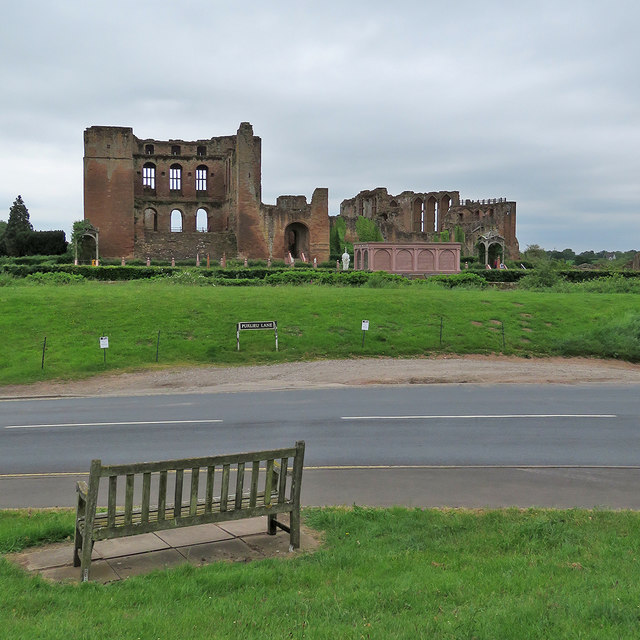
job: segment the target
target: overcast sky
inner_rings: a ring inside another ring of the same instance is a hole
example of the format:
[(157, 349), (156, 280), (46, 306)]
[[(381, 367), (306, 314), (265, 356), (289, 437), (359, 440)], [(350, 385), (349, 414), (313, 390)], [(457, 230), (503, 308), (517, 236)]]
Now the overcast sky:
[(262, 139), (263, 201), (272, 204), (280, 194), (311, 194), (315, 187), (329, 187), (331, 215), (338, 215), (340, 202), (363, 190), (385, 185), (393, 195), (402, 191), (459, 190), (462, 198), (506, 197), (517, 202), (517, 233), (522, 249), (533, 243), (549, 249), (640, 250), (640, 2), (631, 0), (436, 2), (400, 0), (248, 1), (238, 3), (213, 0), (152, 1), (23, 0), (5, 5), (0, 28), (0, 219), (6, 220), (14, 198), (21, 193), (36, 229), (71, 229), (72, 222), (83, 217), (82, 183), (83, 129), (93, 125), (131, 126), (139, 138), (192, 140), (235, 134), (240, 122), (249, 121)]

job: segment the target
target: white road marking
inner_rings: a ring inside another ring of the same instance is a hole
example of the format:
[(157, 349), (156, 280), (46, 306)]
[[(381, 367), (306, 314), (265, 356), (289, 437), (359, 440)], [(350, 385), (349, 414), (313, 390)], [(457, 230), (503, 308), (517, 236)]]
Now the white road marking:
[(77, 423), (38, 424), (26, 425), (11, 425), (3, 427), (6, 429), (20, 429), (43, 428), (68, 427), (85, 427), (102, 426), (147, 425), (161, 425), (184, 424), (202, 424), (223, 423), (222, 419), (205, 419), (201, 420), (172, 420), (150, 421), (135, 421), (113, 422)]
[(503, 414), (479, 415), (417, 415), (395, 416), (344, 416), (340, 418), (344, 420), (420, 420), (437, 419), (441, 420), (450, 419), (504, 419), (533, 418), (580, 418), (601, 419), (614, 418), (619, 417), (615, 414)]

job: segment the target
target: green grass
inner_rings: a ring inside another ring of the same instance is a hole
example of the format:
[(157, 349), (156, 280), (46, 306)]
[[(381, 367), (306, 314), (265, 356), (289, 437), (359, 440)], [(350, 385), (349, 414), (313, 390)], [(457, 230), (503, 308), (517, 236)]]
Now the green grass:
[[(325, 544), (318, 552), (289, 559), (272, 559), (246, 564), (217, 564), (197, 569), (185, 566), (102, 586), (97, 584), (51, 585), (0, 559), (0, 627), (3, 637), (17, 639), (118, 638), (122, 639), (225, 638), (375, 638), (486, 639), (577, 638), (610, 639), (637, 638), (640, 621), (640, 516), (639, 512), (527, 510), (476, 511), (452, 510), (364, 509), (366, 508), (307, 510), (305, 523), (324, 532)], [(26, 537), (45, 540), (60, 538), (60, 513), (27, 516), (24, 512), (0, 512), (0, 549), (19, 547)], [(73, 514), (66, 512), (67, 536), (72, 532)], [(51, 517), (51, 532), (42, 522)]]
[[(0, 286), (0, 384), (27, 382), (43, 379), (84, 377), (109, 370), (155, 366), (157, 334), (160, 330), (160, 364), (215, 364), (226, 365), (365, 356), (412, 356), (444, 352), (467, 353), (502, 353), (527, 356), (582, 354), (640, 360), (640, 341), (637, 329), (640, 316), (640, 299), (636, 294), (556, 293), (526, 291), (466, 290), (413, 287), (379, 289), (305, 286), (301, 287), (190, 287), (158, 282), (135, 281), (111, 284), (90, 282), (77, 286)], [(235, 323), (256, 320), (278, 320), (280, 351), (275, 353), (273, 332), (242, 332), (240, 353), (236, 349)], [(97, 339), (106, 334), (110, 341), (105, 367)], [(362, 319), (371, 323), (362, 348)], [(47, 337), (45, 368), (41, 370), (42, 344)], [(440, 317), (444, 324), (442, 346), (440, 342)], [(505, 348), (502, 341), (502, 321), (505, 329)]]

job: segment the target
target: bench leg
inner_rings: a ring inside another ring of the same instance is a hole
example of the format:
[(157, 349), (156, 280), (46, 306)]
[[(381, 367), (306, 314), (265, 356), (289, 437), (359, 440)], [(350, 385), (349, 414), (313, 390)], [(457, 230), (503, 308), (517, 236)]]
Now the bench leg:
[(77, 526), (76, 525), (75, 532), (74, 541), (73, 564), (74, 567), (77, 567), (81, 565), (81, 561), (79, 552), (82, 547), (82, 539), (81, 535)]
[(300, 511), (295, 509), (290, 512), (290, 549), (298, 549), (300, 546)]
[(85, 532), (82, 542), (81, 559), (81, 582), (89, 582), (89, 574), (93, 544), (89, 534)]
[(268, 518), (268, 522), (267, 533), (270, 535), (275, 535), (277, 531), (276, 520), (276, 515), (269, 515)]

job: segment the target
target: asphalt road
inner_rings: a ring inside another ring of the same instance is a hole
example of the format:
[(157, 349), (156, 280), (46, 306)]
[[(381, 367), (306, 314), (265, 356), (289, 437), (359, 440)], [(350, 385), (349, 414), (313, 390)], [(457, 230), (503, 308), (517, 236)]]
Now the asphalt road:
[(291, 445), (295, 440), (304, 439), (307, 445), (303, 491), (304, 504), (404, 504), (424, 506), (602, 506), (640, 508), (640, 417), (637, 386), (589, 385), (411, 385), (304, 391), (25, 400), (0, 402), (0, 507), (73, 505), (75, 479), (87, 471), (92, 457), (115, 463), (202, 455)]

